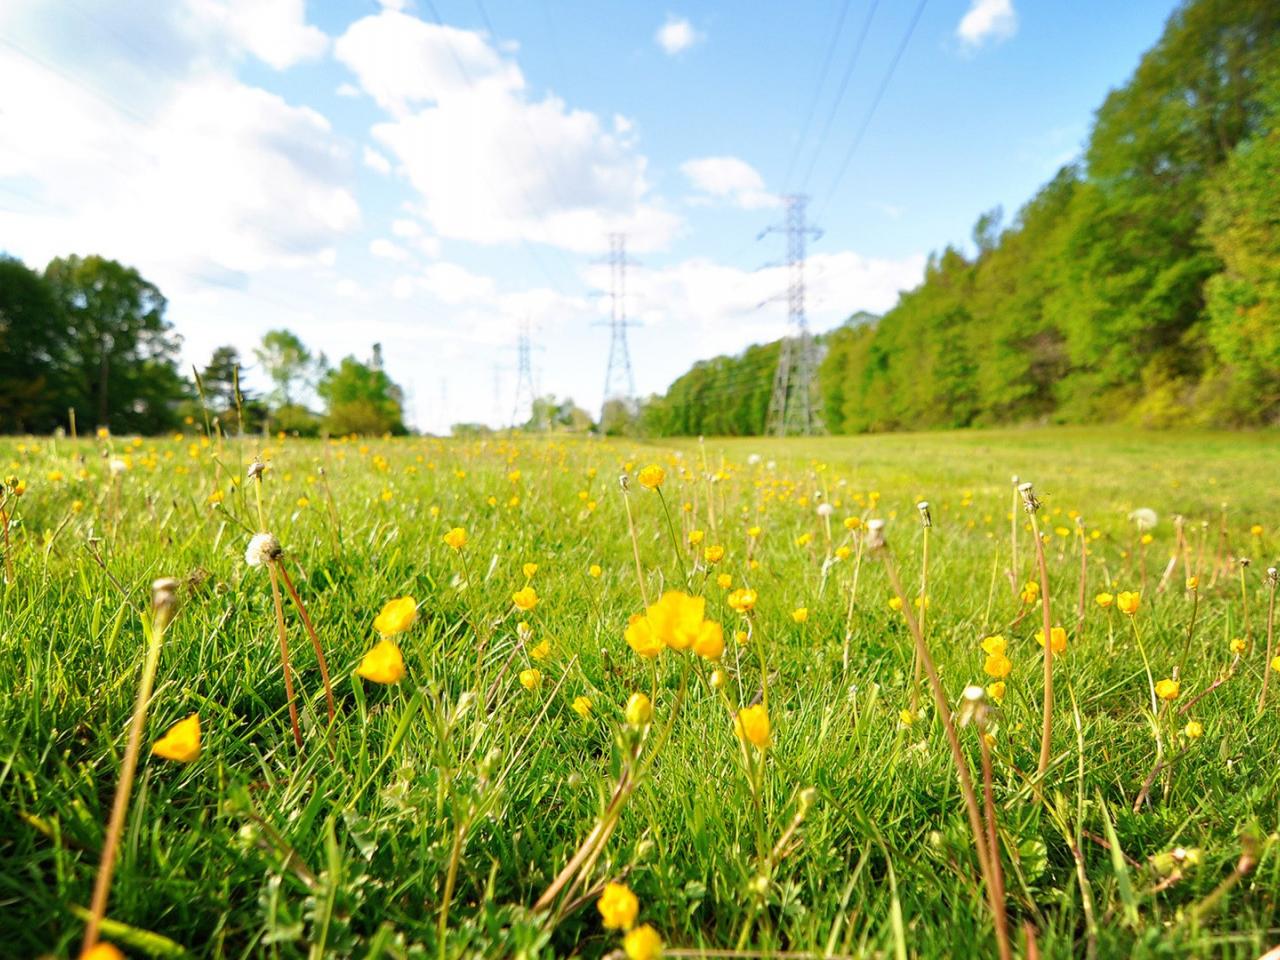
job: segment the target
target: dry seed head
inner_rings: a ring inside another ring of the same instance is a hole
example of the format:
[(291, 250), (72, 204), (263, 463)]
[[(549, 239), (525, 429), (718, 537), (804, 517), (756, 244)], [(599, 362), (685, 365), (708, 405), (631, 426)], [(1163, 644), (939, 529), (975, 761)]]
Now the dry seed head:
[(247, 478), (260, 480), (266, 469), (266, 464), (259, 459), (255, 459), (248, 468), (247, 473)]
[(1268, 583), (1274, 588), (1280, 581), (1280, 573), (1275, 566), (1271, 567), (1268, 567), (1266, 574)]
[(928, 501), (922, 500), (915, 504), (920, 514), (923, 526), (927, 528), (932, 526), (930, 507)]
[(1041, 505), (1040, 501), (1036, 497), (1034, 491), (1033, 483), (1029, 481), (1019, 484), (1017, 488), (1023, 500), (1026, 512), (1033, 513), (1039, 509)]
[(868, 548), (873, 550), (881, 548), (885, 546), (885, 538), (884, 534), (885, 522), (884, 520), (876, 518), (867, 521), (866, 528), (867, 532), (866, 536), (866, 540)]
[(153, 622), (157, 629), (163, 629), (171, 622), (176, 611), (176, 592), (180, 582), (176, 578), (169, 577), (156, 579), (152, 585)]
[(1241, 557), (1238, 561), (1241, 566), (1246, 568), (1250, 565), (1251, 561), (1248, 557)]
[(624, 472), (625, 473), (620, 474), (618, 480), (620, 488), (623, 492), (627, 492), (630, 487), (630, 478), (628, 474)]
[(282, 549), (278, 541), (272, 534), (264, 532), (254, 535), (250, 541), (245, 554), (246, 562), (253, 567), (263, 566), (277, 560), (282, 554)]

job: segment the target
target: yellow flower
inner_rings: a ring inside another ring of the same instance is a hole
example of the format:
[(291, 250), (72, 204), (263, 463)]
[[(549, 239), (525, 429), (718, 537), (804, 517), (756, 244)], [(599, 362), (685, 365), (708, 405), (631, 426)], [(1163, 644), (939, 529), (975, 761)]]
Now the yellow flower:
[(729, 606), (736, 611), (744, 613), (753, 609), (758, 599), (757, 591), (747, 588), (740, 588), (730, 593), (727, 599)]
[(762, 528), (759, 526), (753, 526), (747, 529), (748, 536), (753, 539), (757, 539), (762, 533)]
[(812, 533), (807, 532), (796, 538), (796, 545), (802, 547), (806, 546), (812, 541), (813, 537)]
[(522, 571), (526, 579), (531, 579), (538, 570), (538, 565), (535, 563), (524, 563), (522, 567)]
[(551, 654), (551, 646), (549, 640), (544, 639), (530, 649), (530, 655), (534, 660), (543, 661), (547, 660)]
[(993, 635), (985, 638), (981, 641), (980, 646), (983, 651), (989, 655), (1003, 654), (1006, 649), (1006, 642), (1003, 635)]
[(727, 573), (718, 574), (716, 582), (721, 589), (729, 590), (732, 586), (733, 580), (731, 575)]
[(669, 591), (647, 609), (646, 616), (654, 633), (668, 646), (677, 650), (689, 649), (698, 637), (704, 620), (705, 598), (693, 597), (679, 591)]
[(165, 759), (188, 763), (198, 759), (201, 747), (201, 731), (198, 713), (193, 713), (185, 719), (173, 725), (166, 734), (153, 744), (152, 753)]
[(385, 638), (407, 631), (417, 620), (417, 610), (415, 600), (409, 596), (404, 596), (387, 602), (384, 606), (374, 622), (374, 629)]
[(721, 689), (727, 681), (727, 677), (723, 670), (717, 669), (710, 674), (709, 683), (713, 689)]
[(996, 700), (1003, 700), (1006, 689), (1005, 681), (1001, 680), (992, 683), (986, 687), (987, 693)]
[(708, 660), (718, 660), (723, 655), (724, 647), (723, 629), (718, 622), (706, 620), (702, 623), (693, 644), (693, 649), (696, 654)]
[(664, 944), (662, 938), (652, 926), (645, 924), (632, 930), (625, 936), (623, 945), (627, 960), (656, 960), (662, 955)]
[(1156, 682), (1155, 687), (1156, 696), (1166, 701), (1171, 701), (1177, 698), (1180, 692), (1180, 681), (1171, 678), (1167, 678)]
[(1024, 604), (1033, 604), (1038, 598), (1040, 586), (1036, 581), (1028, 581), (1024, 586), (1021, 594), (1021, 598)]
[(468, 536), (466, 530), (460, 527), (455, 527), (446, 533), (443, 540), (447, 545), (458, 551), (468, 543)]
[(1230, 642), (1230, 651), (1234, 654), (1243, 654), (1247, 648), (1247, 642), (1242, 638), (1233, 638)]
[(714, 564), (719, 562), (724, 557), (725, 549), (723, 546), (715, 545), (705, 547), (704, 554), (704, 559), (709, 564)]
[(897, 612), (902, 610), (903, 604), (902, 599), (896, 595), (890, 597), (888, 601), (888, 605), (891, 610)]
[(1184, 735), (1189, 739), (1199, 739), (1203, 734), (1203, 727), (1200, 722), (1193, 720), (1187, 723), (1183, 730)]
[(1116, 597), (1116, 604), (1121, 611), (1126, 614), (1132, 616), (1138, 611), (1141, 600), (1140, 592), (1121, 592)]
[[(1063, 653), (1067, 647), (1067, 634), (1064, 628), (1058, 626), (1054, 626), (1051, 631), (1051, 640), (1052, 652), (1055, 654)], [(1038, 644), (1043, 647), (1044, 645), (1044, 630), (1036, 631), (1036, 639)]]
[(1253, 524), (1250, 529), (1251, 534), (1256, 537), (1260, 537), (1263, 533), (1263, 529), (1262, 525), (1258, 524)]
[(791, 611), (791, 617), (795, 623), (802, 624), (807, 622), (809, 610), (805, 607), (801, 607)]
[(589, 568), (588, 573), (593, 578), (599, 578), (602, 574), (602, 569), (600, 565), (596, 564), (592, 564)]
[(382, 639), (369, 651), (364, 656), (356, 671), (359, 676), (376, 683), (385, 684), (396, 683), (404, 677), (406, 671), (401, 651), (395, 643), (388, 639)]
[(702, 543), (705, 536), (704, 531), (697, 529), (690, 531), (688, 537), (688, 541), (691, 546), (696, 546)]
[(851, 516), (846, 518), (843, 522), (844, 527), (848, 530), (852, 531), (858, 529), (862, 524), (861, 518), (857, 516)]
[(512, 598), (513, 604), (522, 612), (528, 612), (534, 609), (539, 602), (539, 598), (534, 588), (529, 585), (513, 593)]
[(533, 667), (520, 671), (519, 680), (521, 684), (526, 690), (533, 691), (537, 690), (541, 686), (542, 680), (542, 676), (541, 671)]
[(1198, 577), (1192, 576), (1187, 578), (1186, 577), (1185, 586), (1188, 591), (1195, 591), (1198, 587)]
[(641, 727), (649, 723), (652, 713), (652, 704), (650, 698), (642, 692), (636, 692), (630, 696), (625, 706), (624, 713), (627, 722), (632, 726)]
[(1276, 655), (1271, 661), (1270, 666), (1273, 671), (1280, 672), (1280, 655)]
[(1095, 597), (1095, 601), (1097, 605), (1103, 608), (1107, 608), (1111, 606), (1115, 598), (1111, 593), (1105, 592), (1100, 592)]
[(635, 652), (643, 657), (650, 658), (657, 657), (665, 647), (662, 638), (654, 631), (648, 618), (644, 613), (632, 615), (629, 619), (624, 635), (626, 642)]
[(1141, 540), (1142, 545), (1150, 545), (1154, 540), (1153, 535), (1147, 533), (1142, 535)]
[(904, 727), (909, 727), (913, 725), (917, 718), (914, 712), (905, 708), (899, 711), (899, 718), (900, 724)]
[(574, 711), (581, 717), (585, 719), (592, 713), (592, 702), (589, 698), (579, 695), (574, 700), (571, 706)]
[(1000, 679), (1008, 676), (1012, 668), (1012, 661), (1001, 652), (989, 655), (986, 659), (984, 665), (984, 672), (993, 678)]
[(629, 930), (634, 926), (638, 911), (638, 901), (635, 895), (626, 885), (610, 882), (605, 887), (597, 903), (597, 908), (600, 913), (604, 927), (608, 929)]
[(125, 954), (113, 945), (104, 941), (101, 941), (80, 955), (80, 960), (126, 960)]
[(756, 704), (739, 710), (735, 719), (735, 732), (739, 738), (747, 740), (759, 749), (763, 750), (768, 746), (770, 737), (770, 722), (767, 710), (763, 704)]
[(655, 464), (646, 466), (640, 470), (637, 477), (638, 482), (647, 489), (655, 490), (661, 486), (665, 480), (666, 475), (664, 469)]

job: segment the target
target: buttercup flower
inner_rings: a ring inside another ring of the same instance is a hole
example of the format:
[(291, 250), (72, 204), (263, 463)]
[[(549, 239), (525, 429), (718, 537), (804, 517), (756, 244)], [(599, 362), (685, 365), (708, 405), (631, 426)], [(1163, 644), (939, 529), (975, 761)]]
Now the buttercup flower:
[(519, 672), (519, 680), (522, 686), (527, 690), (533, 691), (538, 689), (541, 685), (542, 679), (542, 674), (537, 668), (529, 668)]
[(980, 646), (983, 651), (989, 655), (1003, 654), (1006, 649), (1006, 642), (1003, 635), (993, 635), (985, 638), (981, 641)]
[(538, 570), (538, 565), (535, 563), (528, 562), (523, 564), (522, 571), (526, 579), (531, 579)]
[(534, 588), (530, 586), (526, 586), (512, 594), (512, 603), (522, 612), (527, 612), (533, 610), (539, 602), (539, 598)]
[(637, 475), (638, 482), (647, 489), (655, 490), (661, 486), (666, 479), (665, 469), (655, 464), (642, 468)]
[[(1051, 640), (1052, 652), (1055, 654), (1063, 653), (1067, 647), (1067, 634), (1064, 628), (1058, 626), (1054, 626), (1051, 631)], [(1036, 632), (1036, 639), (1038, 644), (1043, 647), (1044, 645), (1044, 632), (1041, 630)]]
[(628, 932), (624, 939), (624, 951), (628, 960), (656, 960), (662, 955), (664, 944), (662, 938), (652, 926), (644, 924)]
[(468, 535), (465, 529), (460, 527), (455, 527), (448, 531), (443, 538), (444, 543), (455, 550), (459, 550), (467, 544), (468, 540)]
[(1230, 642), (1230, 651), (1234, 654), (1243, 654), (1247, 648), (1247, 642), (1242, 638), (1233, 638)]
[(80, 960), (126, 960), (125, 954), (109, 942), (101, 941), (80, 955)]
[(155, 742), (152, 747), (152, 753), (162, 758), (188, 764), (199, 757), (201, 748), (201, 731), (198, 713), (193, 713), (185, 719), (173, 725), (166, 734)]
[(642, 692), (636, 692), (630, 696), (625, 706), (624, 713), (627, 723), (635, 727), (642, 727), (648, 723), (652, 715), (652, 704), (650, 698)]
[(589, 698), (580, 695), (575, 698), (572, 704), (572, 709), (581, 717), (585, 719), (592, 713), (592, 703)]
[(363, 678), (379, 684), (389, 684), (396, 683), (404, 677), (406, 670), (400, 649), (393, 641), (384, 638), (365, 654), (355, 672)]
[(598, 564), (592, 564), (589, 568), (588, 573), (593, 578), (599, 578), (602, 574), (602, 567)]
[(1012, 661), (1002, 651), (989, 655), (984, 661), (984, 672), (993, 678), (1000, 679), (1008, 676), (1012, 668)]
[(994, 699), (998, 701), (1004, 698), (1006, 690), (1006, 686), (1004, 680), (1000, 680), (990, 684), (987, 688), (987, 692)]
[(741, 588), (731, 592), (727, 598), (728, 605), (737, 612), (744, 613), (753, 609), (758, 599), (757, 591), (747, 588)]
[(1126, 614), (1132, 616), (1138, 611), (1141, 600), (1141, 595), (1137, 592), (1121, 592), (1116, 597), (1116, 604), (1121, 611)]
[(1183, 734), (1189, 739), (1199, 739), (1203, 734), (1203, 727), (1200, 722), (1193, 720), (1187, 723), (1183, 729)]
[(417, 621), (417, 608), (415, 600), (409, 596), (404, 596), (387, 602), (374, 620), (374, 628), (382, 637), (390, 637), (406, 631)]
[(902, 599), (898, 596), (894, 595), (889, 598), (888, 603), (889, 608), (894, 612), (898, 612), (902, 610), (903, 604)]
[(653, 658), (659, 655), (665, 647), (661, 637), (654, 632), (646, 614), (632, 614), (629, 620), (624, 636), (627, 643), (637, 654), (647, 658)]
[(770, 738), (770, 722), (767, 710), (763, 704), (756, 704), (739, 710), (735, 719), (735, 732), (739, 737), (748, 741), (759, 749), (763, 750), (768, 746)]
[(1110, 607), (1113, 603), (1115, 598), (1111, 593), (1105, 592), (1100, 592), (1095, 597), (1095, 601), (1097, 605), (1103, 608)]
[(718, 622), (706, 620), (702, 623), (693, 644), (693, 649), (696, 654), (708, 660), (717, 660), (723, 655), (724, 649), (723, 629)]
[(544, 639), (530, 649), (529, 653), (532, 659), (539, 661), (543, 661), (549, 658), (551, 654), (551, 645), (549, 640)]
[(1171, 678), (1167, 678), (1156, 682), (1155, 687), (1155, 691), (1158, 698), (1167, 701), (1171, 701), (1177, 698), (1180, 692), (1180, 681)]
[(725, 549), (723, 546), (715, 545), (705, 547), (704, 554), (704, 559), (709, 564), (714, 564), (719, 562), (724, 557)]
[(723, 573), (717, 576), (717, 585), (722, 589), (728, 589), (732, 586), (733, 580), (732, 576), (727, 573)]
[(605, 887), (597, 903), (597, 907), (602, 919), (603, 926), (608, 929), (629, 930), (634, 926), (638, 911), (638, 900), (632, 891), (623, 884), (609, 882)]

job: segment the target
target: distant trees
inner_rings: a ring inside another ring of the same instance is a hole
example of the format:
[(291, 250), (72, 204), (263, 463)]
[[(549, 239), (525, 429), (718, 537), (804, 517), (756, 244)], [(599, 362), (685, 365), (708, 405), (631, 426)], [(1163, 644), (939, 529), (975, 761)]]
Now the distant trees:
[[(1272, 0), (1191, 0), (1178, 9), (1127, 83), (1110, 93), (1097, 113), (1083, 163), (1065, 166), (1006, 225), (999, 209), (980, 216), (973, 231), (973, 254), (949, 247), (929, 258), (924, 281), (879, 320), (849, 323), (826, 337), (818, 388), (827, 425), (834, 432), (973, 426), (1012, 422), (1124, 420), (1152, 426), (1193, 423), (1256, 424), (1280, 422), (1280, 37), (1280, 5)], [(766, 344), (741, 356), (700, 362), (645, 409), (645, 423), (654, 433), (756, 433), (763, 423), (758, 397), (767, 398), (775, 364), (750, 365), (748, 356), (777, 346)]]
[[(336, 370), (329, 370), (323, 354), (314, 355), (297, 335), (284, 329), (267, 332), (254, 354), (273, 387), (268, 398), (257, 396), (245, 387), (242, 359), (234, 345), (218, 346), (191, 382), (178, 370), (180, 341), (166, 317), (167, 302), (159, 290), (134, 269), (103, 257), (72, 257), (53, 259), (42, 274), (14, 259), (0, 256), (0, 432), (50, 432), (69, 423), (69, 410), (82, 431), (102, 425), (120, 433), (153, 433), (173, 428), (186, 416), (206, 415), (225, 432), (272, 430), (315, 436), (325, 429), (333, 433), (404, 433), (402, 393), (382, 369), (381, 348), (375, 344), (372, 360), (366, 364), (348, 356)], [(312, 387), (327, 406), (323, 419), (304, 404)]]

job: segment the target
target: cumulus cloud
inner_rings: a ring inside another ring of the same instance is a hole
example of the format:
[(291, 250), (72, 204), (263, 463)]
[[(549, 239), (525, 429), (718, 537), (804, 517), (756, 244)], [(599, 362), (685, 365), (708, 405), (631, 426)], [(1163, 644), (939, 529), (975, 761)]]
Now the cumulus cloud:
[(999, 43), (1012, 37), (1017, 33), (1018, 21), (1012, 0), (971, 0), (969, 8), (957, 26), (956, 34), (967, 47), (976, 48), (988, 42)]
[(744, 161), (733, 156), (713, 156), (692, 159), (681, 165), (681, 170), (692, 185), (706, 197), (722, 199), (744, 209), (758, 209), (778, 205), (777, 197), (765, 190), (764, 180), (756, 170)]
[(302, 61), (318, 58), (328, 50), (329, 39), (322, 30), (306, 23), (304, 0), (187, 0), (191, 11), (211, 26), (222, 29), (235, 42), (272, 67), (282, 70)]
[(604, 250), (609, 232), (628, 232), (635, 250), (661, 249), (680, 230), (681, 220), (652, 196), (645, 157), (635, 152), (630, 125), (569, 106), (554, 95), (531, 99), (521, 69), (479, 33), (431, 23), (401, 12), (385, 10), (355, 22), (335, 43), (335, 54), (388, 116), (371, 128), (374, 141), (392, 156), (420, 197), (422, 213), (438, 236), (488, 244), (535, 241), (582, 253)]
[(654, 36), (655, 43), (669, 56), (675, 56), (694, 46), (704, 38), (693, 26), (688, 19), (669, 14), (664, 23), (659, 27)]
[(375, 171), (381, 174), (386, 175), (391, 173), (392, 167), (390, 162), (384, 155), (366, 144), (363, 149), (363, 161), (366, 166)]

